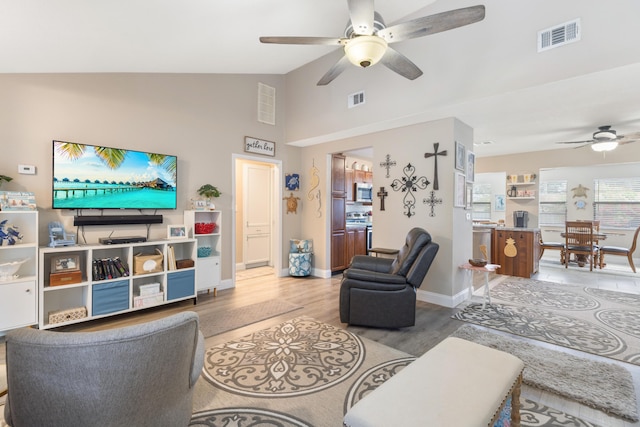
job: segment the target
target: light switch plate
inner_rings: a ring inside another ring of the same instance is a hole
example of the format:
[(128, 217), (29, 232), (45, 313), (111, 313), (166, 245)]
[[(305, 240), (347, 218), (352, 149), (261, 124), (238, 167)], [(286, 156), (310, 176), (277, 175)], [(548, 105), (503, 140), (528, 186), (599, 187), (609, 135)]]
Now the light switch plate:
[(33, 165), (18, 165), (18, 173), (21, 174), (35, 174), (36, 172), (36, 167)]

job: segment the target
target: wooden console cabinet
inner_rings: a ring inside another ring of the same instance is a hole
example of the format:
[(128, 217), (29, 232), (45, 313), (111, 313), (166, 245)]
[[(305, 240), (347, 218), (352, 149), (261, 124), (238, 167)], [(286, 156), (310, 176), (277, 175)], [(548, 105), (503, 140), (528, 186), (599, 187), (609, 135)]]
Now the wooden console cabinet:
[(538, 271), (539, 265), (540, 249), (539, 245), (540, 237), (540, 229), (512, 228), (497, 228), (493, 230), (492, 243), (492, 262), (502, 266), (495, 271), (499, 274), (529, 278)]

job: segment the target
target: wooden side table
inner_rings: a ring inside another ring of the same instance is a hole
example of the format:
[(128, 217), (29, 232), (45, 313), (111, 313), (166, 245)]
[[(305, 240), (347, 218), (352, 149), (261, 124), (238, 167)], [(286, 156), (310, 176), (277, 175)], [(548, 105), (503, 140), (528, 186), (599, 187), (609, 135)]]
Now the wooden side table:
[(469, 291), (469, 298), (471, 298), (473, 294), (473, 271), (483, 272), (485, 277), (484, 289), (483, 304), (482, 308), (484, 309), (486, 304), (491, 304), (491, 299), (489, 285), (489, 281), (488, 277), (490, 272), (493, 272), (502, 266), (495, 264), (487, 264), (486, 266), (480, 267), (474, 266), (469, 263), (464, 264), (459, 266), (459, 268), (467, 270), (469, 273), (470, 278)]
[(393, 256), (391, 255), (395, 255), (400, 251), (397, 249), (377, 248), (373, 248), (369, 250), (369, 253), (374, 253), (377, 258), (379, 254), (386, 255)]

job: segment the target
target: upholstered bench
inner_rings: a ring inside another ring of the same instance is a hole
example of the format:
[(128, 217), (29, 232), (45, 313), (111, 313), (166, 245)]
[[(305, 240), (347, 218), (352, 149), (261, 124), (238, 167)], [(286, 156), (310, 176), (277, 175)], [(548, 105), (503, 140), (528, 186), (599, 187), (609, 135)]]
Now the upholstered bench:
[(402, 370), (355, 404), (344, 417), (344, 425), (350, 427), (383, 427), (399, 425), (406, 427), (416, 426), (424, 427), (431, 426), (480, 427), (493, 426), (505, 410), (512, 427), (520, 427), (519, 400), (522, 372), (525, 363), (513, 355), (461, 339), (449, 337)]

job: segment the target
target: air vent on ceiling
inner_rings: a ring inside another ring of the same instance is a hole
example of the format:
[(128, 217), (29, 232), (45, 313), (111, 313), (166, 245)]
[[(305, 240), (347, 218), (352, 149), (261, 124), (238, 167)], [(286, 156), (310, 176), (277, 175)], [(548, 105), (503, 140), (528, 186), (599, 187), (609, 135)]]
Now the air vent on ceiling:
[(266, 124), (275, 125), (275, 88), (258, 82), (258, 121)]
[(365, 95), (363, 90), (359, 92), (348, 95), (348, 108), (352, 108), (361, 105), (365, 103)]
[(538, 32), (538, 52), (540, 52), (574, 42), (581, 40), (581, 35), (580, 18), (573, 20)]

